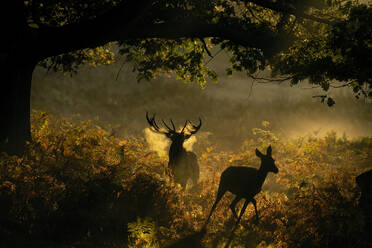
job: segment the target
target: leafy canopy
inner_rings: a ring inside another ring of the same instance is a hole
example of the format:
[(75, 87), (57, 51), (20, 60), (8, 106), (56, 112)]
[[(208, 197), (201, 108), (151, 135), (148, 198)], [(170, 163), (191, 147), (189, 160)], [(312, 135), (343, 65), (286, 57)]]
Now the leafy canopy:
[[(188, 82), (197, 82), (203, 87), (208, 80), (217, 80), (217, 74), (207, 66), (210, 58), (220, 50), (226, 50), (230, 56), (230, 66), (226, 70), (228, 74), (238, 71), (244, 71), (253, 78), (257, 78), (257, 72), (270, 69), (271, 73), (268, 77), (278, 81), (291, 80), (291, 84), (297, 84), (305, 79), (327, 91), (332, 87), (350, 87), (357, 96), (371, 96), (372, 74), (370, 69), (372, 48), (372, 11), (369, 5), (363, 5), (355, 0), (287, 0), (283, 1), (257, 0), (250, 1), (244, 0), (156, 0), (148, 2), (136, 19), (134, 24), (126, 29), (136, 32), (127, 39), (117, 40), (117, 43), (108, 43), (102, 47), (90, 47), (49, 58), (40, 64), (52, 70), (76, 71), (79, 65), (86, 63), (96, 65), (113, 63), (118, 55), (133, 63), (133, 71), (138, 72), (138, 80), (151, 79), (161, 74), (175, 73), (179, 79)], [(38, 29), (66, 26), (93, 20), (124, 5), (129, 1), (59, 0), (29, 0), (24, 2), (29, 26)], [(334, 103), (332, 99), (328, 99), (329, 106)], [(324, 94), (323, 100), (328, 97)]]

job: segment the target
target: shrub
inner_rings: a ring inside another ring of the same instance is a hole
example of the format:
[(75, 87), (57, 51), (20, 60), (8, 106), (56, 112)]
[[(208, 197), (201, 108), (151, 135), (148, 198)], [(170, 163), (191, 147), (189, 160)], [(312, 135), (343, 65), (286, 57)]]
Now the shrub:
[[(279, 173), (268, 178), (261, 193), (256, 197), (260, 218), (260, 225), (253, 225), (254, 210), (250, 204), (236, 231), (232, 243), (233, 247), (362, 247), (364, 219), (357, 205), (358, 191), (354, 178), (370, 165), (372, 149), (369, 137), (352, 140), (331, 133), (325, 137), (307, 136), (292, 140), (285, 140), (281, 134), (272, 133), (269, 122), (263, 122), (263, 126), (253, 130), (255, 138), (246, 140), (239, 151), (218, 151), (211, 142), (204, 140), (205, 147), (198, 147), (201, 172), (200, 182), (197, 186), (183, 191), (179, 185), (175, 185), (166, 172), (167, 159), (150, 150), (142, 138), (118, 139), (110, 135), (91, 121), (81, 122), (60, 117), (55, 118), (43, 112), (33, 112), (31, 120), (33, 141), (28, 144), (26, 153), (21, 157), (0, 154), (0, 236), (9, 240), (28, 234), (32, 239), (53, 240), (58, 243), (73, 243), (72, 247), (165, 247), (175, 241), (192, 235), (201, 229), (214, 201), (221, 172), (230, 165), (259, 166), (259, 160), (254, 153), (254, 148), (265, 149), (269, 143), (273, 145), (273, 155), (279, 167)], [(235, 221), (230, 213), (229, 206), (233, 196), (227, 193), (217, 207), (208, 226), (208, 231), (201, 241), (204, 247), (223, 247), (229, 238)]]
[[(165, 187), (165, 181), (161, 178), (159, 173), (163, 167), (161, 159), (156, 160), (156, 155), (146, 149), (143, 142), (132, 140), (118, 140), (113, 137), (90, 121), (77, 123), (65, 118), (55, 118), (43, 112), (34, 112), (31, 119), (33, 141), (27, 144), (27, 150), (22, 157), (10, 156), (6, 154), (1, 154), (0, 161), (0, 181), (1, 223), (9, 223), (0, 226), (5, 235), (21, 233), (44, 239), (63, 240), (74, 240), (84, 237), (88, 237), (100, 233), (118, 231), (120, 235), (125, 236), (127, 222), (135, 220), (137, 216), (145, 216), (157, 207), (160, 212), (159, 216), (172, 216), (167, 213), (168, 209), (160, 205), (172, 198), (168, 195), (178, 195)], [(160, 223), (166, 223), (170, 221), (165, 218), (159, 218)]]

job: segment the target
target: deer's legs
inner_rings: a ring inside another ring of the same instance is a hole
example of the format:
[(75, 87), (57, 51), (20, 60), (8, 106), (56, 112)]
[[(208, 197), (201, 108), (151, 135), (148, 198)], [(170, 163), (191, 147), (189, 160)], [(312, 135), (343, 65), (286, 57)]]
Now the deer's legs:
[(236, 219), (238, 219), (237, 212), (236, 214), (235, 208), (236, 204), (242, 199), (242, 197), (236, 196), (233, 201), (232, 201), (230, 205), (230, 209), (231, 209), (233, 214)]
[(205, 228), (210, 219), (210, 218), (218, 203), (221, 199), (225, 193), (227, 191), (222, 190), (219, 190), (217, 194), (216, 200), (215, 201), (212, 207), (209, 215), (207, 219), (206, 223), (205, 223), (203, 228)]
[(242, 216), (244, 213), (246, 209), (248, 204), (251, 200), (252, 199), (246, 199), (242, 208), (239, 216), (235, 225), (235, 227), (237, 226), (242, 217)]
[(256, 221), (258, 225), (259, 219), (256, 203), (256, 201), (253, 197), (251, 201), (253, 203), (256, 215)]

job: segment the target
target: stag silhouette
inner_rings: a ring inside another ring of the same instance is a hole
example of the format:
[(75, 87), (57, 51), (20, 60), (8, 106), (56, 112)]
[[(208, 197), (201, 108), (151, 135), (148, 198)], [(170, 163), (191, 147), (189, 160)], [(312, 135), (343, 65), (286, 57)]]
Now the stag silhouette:
[[(249, 202), (252, 202), (254, 206), (256, 215), (256, 221), (258, 224), (259, 218), (256, 203), (254, 196), (260, 192), (263, 184), (267, 176), (268, 172), (278, 173), (278, 169), (275, 164), (275, 160), (271, 156), (272, 150), (271, 146), (268, 146), (266, 155), (262, 154), (258, 149), (255, 150), (256, 154), (261, 160), (261, 165), (259, 169), (249, 167), (237, 166), (233, 166), (229, 167), (222, 172), (216, 199), (213, 205), (204, 227), (207, 225), (214, 210), (226, 191), (233, 193), (236, 196), (230, 205), (230, 208), (233, 214), (237, 219), (236, 225), (238, 224)], [(237, 216), (235, 209), (236, 204), (244, 197), (245, 201), (239, 216)]]
[[(193, 124), (190, 121), (186, 120), (184, 125), (181, 131), (177, 132), (174, 124), (171, 118), (170, 121), (172, 128), (169, 127), (167, 123), (163, 119), (162, 121), (166, 129), (159, 127), (155, 120), (155, 113), (150, 119), (146, 111), (146, 118), (151, 128), (151, 130), (157, 133), (163, 134), (172, 141), (169, 150), (169, 158), (168, 167), (171, 171), (174, 177), (175, 182), (180, 184), (185, 189), (187, 182), (189, 178), (193, 181), (193, 185), (196, 185), (199, 179), (199, 167), (195, 153), (186, 151), (184, 147), (183, 148), (183, 143), (193, 135), (198, 132), (202, 124), (200, 117), (198, 126)], [(188, 122), (191, 126), (191, 129), (188, 125)], [(187, 130), (187, 133), (184, 132)]]

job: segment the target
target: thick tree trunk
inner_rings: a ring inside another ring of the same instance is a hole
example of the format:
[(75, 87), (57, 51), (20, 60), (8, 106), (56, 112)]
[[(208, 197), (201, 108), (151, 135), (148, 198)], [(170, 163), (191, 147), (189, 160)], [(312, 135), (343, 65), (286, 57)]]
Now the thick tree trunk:
[(4, 2), (7, 15), (0, 15), (0, 26), (2, 33), (0, 41), (0, 152), (6, 152), (12, 155), (21, 155), (24, 150), (26, 141), (31, 140), (30, 127), (30, 91), (32, 75), (37, 59), (37, 49), (34, 49), (35, 45), (34, 40), (35, 34), (29, 30), (25, 14), (24, 1), (18, 0)]
[(30, 97), (32, 74), (36, 64), (37, 63), (29, 61), (25, 58), (10, 59), (3, 58), (0, 64), (1, 85), (0, 96), (0, 114), (1, 118), (0, 125), (0, 151), (3, 152), (14, 155), (21, 155), (24, 151), (26, 141), (31, 141), (30, 124)]

